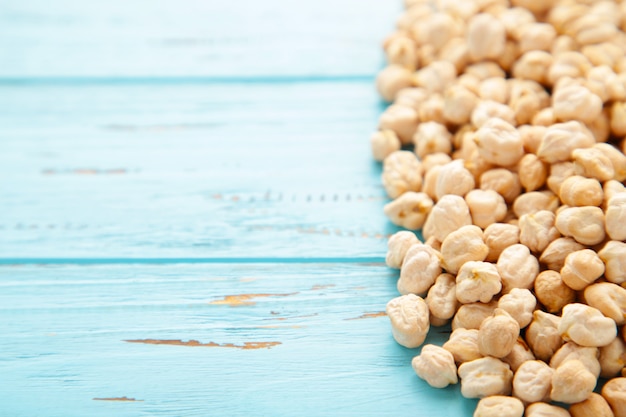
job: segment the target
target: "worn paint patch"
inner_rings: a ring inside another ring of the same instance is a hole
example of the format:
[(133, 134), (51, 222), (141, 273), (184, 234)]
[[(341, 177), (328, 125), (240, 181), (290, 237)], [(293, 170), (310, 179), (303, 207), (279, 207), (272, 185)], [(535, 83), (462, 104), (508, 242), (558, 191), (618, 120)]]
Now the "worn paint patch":
[(317, 284), (311, 287), (311, 290), (318, 290), (330, 288), (337, 286), (334, 284), (327, 284), (323, 285)]
[(187, 346), (194, 347), (212, 347), (233, 348), (246, 350), (255, 349), (270, 348), (282, 344), (282, 342), (275, 341), (261, 342), (245, 342), (241, 345), (237, 345), (232, 343), (221, 343), (212, 342), (203, 343), (196, 340), (183, 341), (179, 339), (133, 339), (124, 341), (130, 343), (137, 343), (159, 345)]
[(379, 317), (386, 316), (386, 312), (382, 311), (378, 312), (365, 313), (357, 317), (345, 319), (346, 320), (352, 320), (363, 319), (374, 318)]
[(253, 299), (257, 298), (274, 297), (283, 297), (298, 294), (297, 291), (293, 293), (281, 293), (275, 294), (267, 293), (245, 294), (227, 295), (222, 299), (209, 302), (210, 305), (228, 305), (232, 307), (241, 306), (248, 306), (256, 304)]
[(139, 400), (134, 398), (130, 398), (125, 396), (123, 397), (107, 397), (101, 398), (97, 397), (92, 399), (92, 400), (99, 401), (107, 401), (128, 402), (143, 402), (143, 400)]

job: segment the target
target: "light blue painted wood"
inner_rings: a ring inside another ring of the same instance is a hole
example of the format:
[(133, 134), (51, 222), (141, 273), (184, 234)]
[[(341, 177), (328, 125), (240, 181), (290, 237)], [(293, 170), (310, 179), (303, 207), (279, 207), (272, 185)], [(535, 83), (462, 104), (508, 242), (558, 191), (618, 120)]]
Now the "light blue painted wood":
[[(413, 373), (409, 360), (419, 351), (402, 348), (391, 339), (387, 317), (358, 318), (365, 314), (383, 311), (387, 300), (395, 296), (394, 283), (398, 273), (379, 264), (203, 265), (177, 265), (166, 266), (118, 265), (96, 266), (0, 267), (0, 372), (3, 381), (0, 399), (1, 415), (64, 417), (92, 415), (155, 415), (204, 416), (208, 415), (335, 416), (425, 415), (452, 416), (470, 415), (475, 401), (461, 401), (458, 386), (443, 390), (431, 389)], [(248, 349), (161, 345), (123, 342), (136, 339), (195, 340), (205, 343), (281, 342), (268, 349)], [(235, 307), (212, 303), (237, 294), (262, 294), (242, 301), (252, 303)], [(441, 343), (447, 335), (444, 330), (433, 329), (428, 342)], [(138, 402), (97, 401), (92, 398), (123, 398), (135, 398)]]

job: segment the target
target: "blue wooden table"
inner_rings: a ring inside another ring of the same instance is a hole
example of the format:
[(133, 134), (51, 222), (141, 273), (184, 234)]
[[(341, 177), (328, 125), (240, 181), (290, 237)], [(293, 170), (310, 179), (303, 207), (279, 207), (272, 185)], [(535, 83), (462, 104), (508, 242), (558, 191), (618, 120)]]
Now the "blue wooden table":
[[(418, 351), (401, 348), (393, 341), (384, 311), (386, 302), (395, 296), (397, 273), (383, 265), (387, 236), (395, 231), (381, 212), (386, 198), (379, 179), (380, 167), (371, 160), (368, 140), (383, 106), (373, 88), (375, 74), (384, 63), (378, 44), (391, 30), (401, 2), (351, 0), (304, 2), (280, 0), (230, 2), (190, 0), (79, 2), (71, 0), (3, 0), (0, 9), (0, 416), (295, 416), (470, 416), (476, 402), (461, 400), (458, 386), (435, 391), (414, 375), (409, 361)], [(434, 329), (428, 341), (441, 342), (447, 335)]]

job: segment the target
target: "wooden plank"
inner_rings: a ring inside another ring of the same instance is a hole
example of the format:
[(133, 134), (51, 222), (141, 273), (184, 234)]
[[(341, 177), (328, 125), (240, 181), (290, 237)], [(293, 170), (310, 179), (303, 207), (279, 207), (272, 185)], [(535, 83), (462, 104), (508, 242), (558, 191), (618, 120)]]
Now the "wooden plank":
[[(38, 266), (0, 267), (0, 371), (2, 375), (1, 406), (4, 415), (19, 416), (45, 415), (49, 417), (158, 415), (197, 416), (218, 415), (326, 416), (381, 415), (414, 416), (418, 409), (420, 415), (457, 416), (471, 414), (475, 401), (462, 400), (457, 386), (437, 391), (415, 376), (408, 362), (419, 351), (402, 348), (391, 339), (388, 319), (380, 314), (388, 300), (395, 296), (396, 273), (379, 264), (174, 265)], [(428, 342), (441, 343), (446, 337), (445, 331), (434, 329)]]
[(137, 1), (113, 0), (100, 3), (59, 0), (52, 2), (44, 0), (4, 0), (0, 6), (0, 41), (0, 78), (95, 77), (153, 77), (188, 76), (240, 78), (373, 75), (383, 62), (378, 44), (392, 30), (395, 17), (401, 9), (401, 3), (376, 0), (324, 0), (304, 3), (285, 0), (267, 0), (262, 2), (247, 0), (234, 2), (186, 0)]
[(381, 105), (369, 82), (320, 82), (316, 83), (233, 84), (163, 84), (0, 86), (0, 199), (2, 206), (0, 252), (3, 257), (220, 257), (317, 257), (384, 256), (387, 235), (397, 230), (381, 213), (387, 199), (380, 183), (380, 165), (371, 161), (369, 141)]

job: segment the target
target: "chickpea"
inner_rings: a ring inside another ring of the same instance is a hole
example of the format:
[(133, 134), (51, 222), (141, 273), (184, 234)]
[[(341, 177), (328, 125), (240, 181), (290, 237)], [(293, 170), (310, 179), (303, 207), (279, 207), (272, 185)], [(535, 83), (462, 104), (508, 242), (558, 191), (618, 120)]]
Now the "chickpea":
[(484, 102), (491, 102), (489, 101), (505, 104), (509, 102), (509, 89), (507, 81), (503, 78), (499, 77), (492, 77), (484, 80), (479, 84), (478, 95)]
[(512, 108), (505, 104), (500, 103), (496, 101), (484, 100), (477, 103), (471, 114), (471, 122), (476, 128), (480, 128), (489, 120), (493, 118), (498, 118), (513, 126), (517, 124), (515, 114)]
[(516, 164), (524, 154), (523, 145), (521, 136), (513, 126), (502, 119), (496, 118), (490, 118), (479, 129), (476, 133), (474, 140), (478, 146), (479, 154), (488, 162), (502, 166), (508, 166)]
[[(437, 60), (448, 61), (454, 65), (457, 73), (461, 73), (470, 62), (469, 51), (468, 45), (463, 37), (455, 37), (448, 40), (440, 49), (436, 57)], [(465, 2), (462, 4), (468, 4), (472, 2)]]
[(593, 146), (593, 149), (596, 149), (606, 156), (610, 160), (613, 167), (614, 175), (612, 179), (617, 181), (622, 182), (626, 180), (626, 156), (615, 147), (612, 145), (605, 143), (598, 143)]
[(608, 200), (606, 211), (606, 231), (611, 240), (620, 241), (626, 241), (626, 192), (622, 192), (616, 194)]
[(423, 178), (422, 191), (428, 195), (432, 200), (436, 201), (437, 198), (435, 190), (436, 190), (436, 185), (439, 173), (441, 169), (442, 165), (436, 165), (431, 168), (424, 171), (426, 172)]
[(588, 305), (601, 311), (603, 315), (612, 319), (619, 325), (626, 324), (626, 289), (616, 284), (608, 282), (603, 282), (590, 285), (584, 289), (584, 297)]
[(595, 140), (590, 131), (584, 125), (577, 121), (571, 121), (564, 123), (558, 123), (548, 127), (544, 136), (541, 141), (537, 154), (540, 159), (551, 164), (558, 162), (568, 161), (573, 150), (581, 148), (587, 148), (595, 145)]
[(483, 239), (483, 232), (479, 227), (472, 225), (468, 225), (462, 227), (448, 235), (442, 243), (441, 252), (443, 259), (443, 267), (449, 272), (453, 274), (458, 273), (460, 267), (467, 261), (483, 261), (488, 254), (488, 248)]
[(492, 357), (484, 357), (472, 361), (463, 363), (458, 369), (458, 374), (461, 379), (461, 392), (464, 397), (469, 398), (482, 398), (494, 395), (509, 395), (511, 392), (511, 386), (513, 374), (508, 365), (500, 360)]
[(535, 114), (544, 108), (548, 107), (550, 103), (550, 97), (540, 85), (534, 81), (528, 80), (510, 80), (512, 84), (509, 105), (515, 114), (515, 120), (518, 125), (527, 124), (531, 122)]
[(389, 40), (384, 47), (388, 64), (393, 64), (401, 66), (411, 71), (415, 71), (418, 66), (418, 58), (416, 52), (416, 43), (408, 36), (398, 36)]
[(601, 151), (594, 147), (584, 149), (577, 149), (573, 151), (571, 155), (573, 160), (576, 173), (589, 178), (594, 178), (602, 182), (610, 180), (614, 178), (615, 172), (611, 160)]
[(439, 152), (449, 154), (452, 148), (451, 140), (451, 136), (446, 127), (436, 122), (431, 121), (419, 124), (416, 132), (413, 137), (413, 141), (415, 145), (415, 151), (418, 157), (421, 159), (430, 154)]
[(420, 122), (427, 122), (432, 121), (436, 122), (440, 124), (445, 124), (446, 120), (443, 113), (444, 107), (444, 99), (442, 94), (438, 93), (433, 93), (435, 94), (431, 94), (419, 109), (418, 115)]
[(576, 207), (587, 206), (599, 206), (602, 204), (604, 196), (602, 186), (598, 180), (584, 177), (579, 175), (574, 175), (564, 180), (560, 188), (559, 196), (563, 204)]
[(501, 359), (508, 364), (513, 372), (516, 372), (523, 363), (529, 361), (536, 360), (532, 352), (522, 337), (520, 336), (517, 340), (510, 353), (506, 356)]
[(411, 27), (413, 36), (420, 45), (428, 45), (437, 50), (443, 46), (448, 40), (458, 36), (463, 32), (463, 24), (446, 13), (438, 12), (434, 12), (426, 19), (422, 19), (420, 24), (415, 24)]
[(528, 24), (535, 23), (536, 20), (533, 14), (526, 7), (513, 7), (505, 9), (499, 16), (499, 19), (505, 27), (507, 34), (514, 39), (518, 39), (520, 35), (520, 29)]
[(480, 353), (485, 356), (490, 356), (498, 358), (502, 358), (508, 355), (512, 350), (519, 336), (520, 330), (519, 324), (514, 318), (503, 309), (498, 308), (494, 311), (494, 315), (485, 319), (480, 326), (478, 336), (478, 345)]
[(535, 294), (540, 303), (545, 307), (548, 312), (553, 313), (559, 313), (565, 305), (575, 302), (576, 295), (575, 291), (568, 287), (563, 281), (560, 274), (556, 271), (551, 270), (547, 270), (540, 273), (535, 280), (534, 285)]
[(426, 294), (442, 271), (441, 266), (441, 256), (439, 252), (427, 245), (421, 244), (414, 244), (409, 248), (404, 259), (401, 270), (399, 279), (397, 283), (397, 287), (400, 294)]
[(463, 226), (472, 224), (469, 208), (462, 197), (454, 195), (445, 195), (436, 203), (426, 221), (422, 232), (424, 237), (427, 239), (432, 236), (436, 237), (439, 241), (443, 242), (448, 234), (458, 229)]
[(615, 416), (616, 417), (626, 417), (626, 378), (620, 377), (618, 378), (614, 378), (608, 381), (603, 387), (601, 392), (602, 396), (609, 404)]
[(594, 94), (585, 87), (574, 85), (565, 87), (557, 88), (553, 96), (553, 106), (555, 114), (558, 120), (565, 122), (573, 120), (578, 120), (587, 123), (592, 122), (595, 118), (599, 117), (602, 111), (602, 102), (601, 98)]
[(513, 210), (517, 217), (520, 218), (525, 215), (532, 214), (542, 211), (546, 211), (555, 212), (559, 205), (559, 199), (553, 192), (545, 190), (547, 191), (535, 191), (522, 194), (516, 198), (513, 204)]
[(618, 194), (626, 191), (626, 186), (622, 183), (618, 181), (614, 180), (609, 180), (604, 183), (603, 186), (604, 197), (603, 202), (603, 207), (605, 210), (608, 206), (611, 199)]
[(491, 263), (478, 261), (468, 261), (462, 265), (456, 278), (456, 295), (459, 302), (465, 304), (479, 301), (485, 303), (490, 302), (494, 295), (498, 294), (502, 288), (501, 278), (495, 265)]
[(492, 315), (497, 306), (497, 302), (493, 301), (489, 303), (484, 303), (480, 302), (465, 304), (461, 305), (453, 319), (452, 324), (452, 331), (462, 328), (467, 329), (474, 329), (478, 330), (483, 320)]
[(371, 142), (372, 153), (375, 160), (382, 161), (389, 155), (394, 152), (400, 150), (401, 144), (399, 139), (393, 130), (383, 130), (373, 133), (370, 140)]
[(401, 143), (406, 145), (410, 144), (413, 135), (417, 127), (419, 120), (419, 116), (417, 112), (414, 108), (408, 106), (397, 104), (393, 104), (386, 109), (381, 115), (379, 121), (379, 128), (382, 130), (390, 130), (395, 132)]
[(498, 302), (498, 308), (499, 308), (507, 312), (512, 318), (516, 320), (520, 328), (524, 328), (529, 325), (533, 318), (533, 313), (536, 307), (537, 300), (531, 291), (527, 289), (514, 288), (509, 293), (502, 296)]
[(613, 104), (610, 109), (610, 125), (611, 131), (614, 135), (618, 136), (622, 136), (626, 135), (626, 102), (622, 101), (618, 101)]
[(391, 202), (385, 205), (384, 210), (385, 215), (395, 224), (410, 229), (415, 230), (420, 229), (423, 225), (434, 204), (428, 195), (422, 192), (407, 191)]
[[(579, 52), (571, 51), (566, 51), (556, 54), (555, 55), (554, 48), (559, 48), (559, 45), (554, 45), (552, 53), (555, 58), (548, 72), (548, 81), (550, 85), (554, 85), (563, 77), (571, 77), (573, 78), (584, 77), (591, 67), (591, 64), (587, 58)], [(576, 41), (567, 41), (572, 42), (576, 43)], [(557, 37), (557, 43), (559, 40)]]
[(413, 87), (401, 89), (396, 95), (396, 98), (394, 104), (409, 107), (418, 112), (420, 108), (423, 104), (429, 97), (429, 93), (425, 89), (421, 88)]
[(522, 417), (524, 412), (524, 405), (519, 399), (500, 395), (495, 395), (483, 398), (479, 401), (476, 409), (472, 417)]
[(588, 249), (583, 249), (569, 254), (565, 259), (564, 265), (560, 272), (564, 283), (574, 290), (582, 290), (592, 283), (604, 274), (605, 269), (604, 264), (595, 251)]
[(540, 310), (536, 310), (533, 314), (533, 320), (526, 330), (526, 341), (531, 348), (535, 356), (539, 359), (544, 361), (548, 361), (563, 343), (561, 336), (558, 330), (561, 318), (552, 314), (546, 313)]
[(626, 343), (620, 338), (615, 338), (611, 343), (599, 349), (600, 352), (599, 359), (601, 370), (600, 376), (607, 379), (619, 376), (624, 366), (626, 359)]
[(383, 165), (382, 182), (389, 197), (396, 198), (408, 191), (413, 191), (420, 192), (422, 185), (421, 165), (414, 153), (407, 151), (395, 151), (388, 156), (384, 161)]
[(521, 185), (525, 188), (526, 191), (534, 191), (543, 187), (547, 179), (548, 173), (548, 166), (535, 155), (530, 152), (522, 157), (519, 163), (519, 176)]
[(518, 398), (526, 402), (530, 403), (549, 400), (552, 387), (552, 377), (555, 371), (544, 362), (540, 360), (531, 360), (522, 364), (515, 373), (513, 380), (513, 395)]
[(452, 63), (445, 61), (435, 61), (415, 73), (414, 79), (417, 86), (423, 88), (430, 93), (443, 93), (449, 85), (451, 85), (456, 78), (456, 69)]
[(555, 369), (561, 366), (561, 364), (573, 359), (579, 360), (594, 377), (598, 378), (601, 372), (601, 366), (598, 358), (599, 350), (595, 347), (584, 347), (570, 341), (562, 345), (554, 354), (549, 363), (551, 367)]
[(478, 329), (473, 329), (457, 328), (452, 333), (448, 341), (444, 343), (443, 348), (450, 352), (453, 356), (456, 363), (462, 363), (471, 361), (483, 357), (478, 348)]
[(538, 112), (534, 115), (531, 121), (532, 125), (538, 126), (542, 126), (544, 129), (542, 129), (540, 137), (536, 139), (537, 143), (533, 148), (533, 153), (537, 152), (542, 137), (545, 133), (545, 128), (546, 128), (556, 123), (556, 117), (554, 114), (554, 109), (551, 107), (546, 107)]
[(447, 195), (453, 195), (464, 196), (470, 191), (474, 189), (475, 183), (473, 175), (465, 168), (462, 160), (453, 160), (453, 161), (441, 167), (437, 180), (435, 192), (438, 200)]
[(433, 286), (429, 289), (428, 294), (425, 300), (428, 305), (431, 316), (446, 320), (452, 318), (456, 312), (458, 305), (456, 297), (455, 277), (451, 274), (443, 273), (437, 277)]
[(434, 166), (441, 166), (451, 162), (451, 158), (448, 154), (440, 152), (427, 155), (422, 159), (422, 165), (424, 172), (428, 173)]
[(379, 93), (385, 101), (392, 102), (395, 98), (398, 91), (404, 88), (412, 86), (413, 84), (412, 74), (410, 70), (400, 65), (389, 65), (378, 74), (376, 81), (376, 86)]
[(571, 238), (567, 237), (562, 237), (557, 239), (556, 239), (549, 244), (543, 252), (539, 259), (541, 263), (545, 264), (550, 269), (556, 271), (560, 271), (564, 264), (566, 256), (573, 252), (585, 249), (585, 247)]
[(572, 237), (578, 242), (585, 245), (595, 245), (604, 241), (605, 236), (605, 232), (604, 228), (605, 224), (604, 214), (599, 207), (583, 206), (585, 207), (569, 207), (564, 209), (557, 214), (555, 223), (556, 227), (563, 236)]
[(486, 228), (483, 233), (483, 237), (489, 251), (485, 260), (489, 262), (496, 262), (503, 250), (512, 245), (519, 243), (519, 238), (520, 230), (518, 226), (504, 223), (493, 223)]
[(409, 231), (399, 231), (391, 236), (388, 241), (388, 251), (386, 257), (386, 264), (391, 268), (400, 269), (407, 252), (412, 245), (421, 243), (415, 234)]
[(535, 279), (539, 272), (539, 263), (536, 257), (531, 254), (529, 248), (521, 244), (514, 244), (503, 250), (497, 262), (497, 270), (501, 278), (503, 294), (507, 294), (514, 288), (523, 288), (528, 289), (532, 288)]
[(567, 305), (563, 308), (561, 321), (559, 324), (558, 331), (566, 342), (570, 340), (582, 346), (597, 347), (608, 345), (617, 335), (617, 330), (615, 322), (611, 319), (603, 316), (599, 310), (584, 304), (576, 303)]
[(547, 185), (550, 190), (557, 195), (560, 194), (560, 189), (564, 181), (568, 178), (572, 176), (576, 175), (574, 164), (570, 161), (565, 162), (555, 163), (550, 165), (550, 174), (546, 182)]
[(616, 284), (623, 284), (626, 280), (626, 243), (619, 241), (608, 241), (598, 253), (599, 257), (605, 263), (605, 278), (609, 281)]
[(543, 85), (548, 85), (548, 72), (554, 58), (547, 52), (539, 50), (532, 50), (522, 54), (520, 58), (513, 64), (512, 71), (514, 77), (520, 79), (532, 80)]
[(479, 183), (482, 190), (492, 190), (502, 195), (505, 201), (510, 204), (521, 194), (521, 185), (518, 174), (504, 168), (496, 168), (485, 171), (480, 177)]
[(552, 400), (570, 404), (580, 402), (586, 400), (591, 394), (596, 385), (597, 381), (596, 377), (587, 370), (583, 363), (576, 359), (572, 359), (565, 362), (557, 368), (552, 377), (552, 387), (550, 395)]
[(504, 26), (497, 18), (485, 13), (481, 13), (471, 17), (468, 24), (467, 39), (469, 50), (469, 54), (472, 60), (477, 61), (485, 59), (494, 59), (504, 52), (506, 37), (506, 31)]
[(428, 307), (425, 301), (417, 295), (411, 294), (407, 294), (393, 299), (388, 302), (386, 308), (386, 313), (390, 320), (392, 328), (392, 334), (397, 343), (405, 347), (410, 348), (419, 347), (424, 341), (429, 329), (429, 314)]
[(601, 395), (592, 392), (589, 397), (584, 401), (570, 405), (569, 411), (572, 417), (615, 417), (609, 405)]
[(557, 34), (554, 28), (550, 24), (544, 23), (529, 23), (522, 26), (518, 31), (519, 35), (518, 38), (521, 53), (540, 50), (541, 51), (549, 51), (556, 38)]
[(431, 386), (437, 388), (444, 388), (450, 384), (454, 384), (458, 383), (457, 370), (452, 354), (441, 347), (431, 344), (423, 345), (420, 355), (413, 358), (412, 362), (412, 366), (417, 375)]
[(452, 85), (445, 91), (444, 98), (444, 103), (443, 114), (446, 120), (454, 124), (465, 124), (469, 122), (473, 111), (478, 102), (478, 99), (474, 93), (465, 87), (460, 85)]
[(525, 412), (525, 417), (570, 417), (569, 413), (566, 409), (556, 406), (552, 405), (542, 402), (537, 402), (527, 406)]
[(528, 247), (533, 253), (541, 253), (547, 248), (550, 243), (560, 237), (560, 234), (554, 225), (555, 221), (555, 214), (547, 210), (541, 210), (534, 213), (522, 215), (519, 219), (520, 237), (520, 242)]
[(504, 70), (500, 66), (494, 62), (485, 61), (472, 64), (467, 67), (464, 75), (471, 75), (475, 77), (480, 81), (493, 77), (498, 77), (505, 78), (506, 74)]

